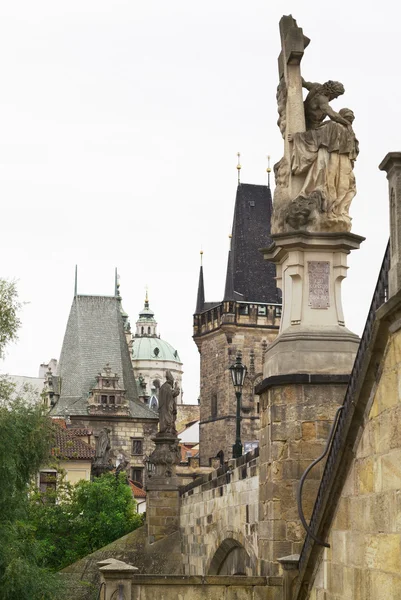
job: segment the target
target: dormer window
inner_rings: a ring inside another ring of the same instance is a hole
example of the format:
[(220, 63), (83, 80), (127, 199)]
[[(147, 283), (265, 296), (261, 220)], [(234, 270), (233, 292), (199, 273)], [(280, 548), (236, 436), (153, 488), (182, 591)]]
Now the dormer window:
[(114, 405), (115, 403), (115, 397), (114, 395), (110, 395), (109, 398), (109, 404)]
[(101, 404), (107, 404), (107, 395), (101, 395)]

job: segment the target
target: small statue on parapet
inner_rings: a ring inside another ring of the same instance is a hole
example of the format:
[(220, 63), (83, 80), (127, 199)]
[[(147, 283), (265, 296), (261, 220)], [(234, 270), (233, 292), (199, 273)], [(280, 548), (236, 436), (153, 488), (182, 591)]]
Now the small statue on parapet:
[(95, 454), (95, 458), (94, 462), (92, 466), (92, 476), (97, 477), (113, 469), (110, 457), (111, 444), (109, 435), (111, 431), (109, 428), (104, 428), (100, 431), (96, 441)]
[(177, 415), (177, 403), (176, 399), (180, 392), (177, 381), (174, 385), (174, 379), (169, 369), (166, 373), (166, 382), (161, 386), (159, 394), (159, 431), (158, 436), (168, 435), (169, 436), (177, 437), (177, 431), (175, 426)]

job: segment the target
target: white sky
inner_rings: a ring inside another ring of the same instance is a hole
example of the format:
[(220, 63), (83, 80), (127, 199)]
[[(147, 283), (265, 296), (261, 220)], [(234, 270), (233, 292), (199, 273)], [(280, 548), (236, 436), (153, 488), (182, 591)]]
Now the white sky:
[(350, 259), (349, 280), (342, 285), (347, 327), (361, 334), (388, 236), (388, 201), (386, 176), (376, 168), (388, 151), (401, 150), (399, 42), (401, 9), (398, 2), (337, 2), (250, 0), (146, 0), (15, 0), (0, 3), (0, 133), (1, 263), (0, 276), (17, 279), (21, 299), (26, 302), (19, 342), (9, 348), (2, 370), (14, 374), (37, 375), (39, 363), (59, 356), (74, 289), (74, 265), (78, 264), (78, 293), (113, 295), (115, 265), (120, 272), (123, 303), (133, 325), (143, 304), (146, 283), (162, 337), (177, 348), (183, 361), (185, 402), (197, 402), (200, 358), (192, 337), (192, 314), (195, 307), (199, 267), (199, 249), (203, 245), (206, 300), (222, 300), (228, 245), (236, 188), (236, 152), (241, 150), (242, 182), (264, 184), (267, 153), (275, 163), (282, 156), (282, 141), (276, 123), (277, 58), (280, 48), (278, 25), (281, 15), (292, 13), (311, 41), (301, 65), (304, 78), (311, 81), (339, 80), (345, 84), (346, 94), (333, 104), (334, 109), (348, 106), (356, 112), (355, 130), (361, 146), (356, 170), (358, 193), (351, 207), (354, 233), (366, 236), (366, 242)]

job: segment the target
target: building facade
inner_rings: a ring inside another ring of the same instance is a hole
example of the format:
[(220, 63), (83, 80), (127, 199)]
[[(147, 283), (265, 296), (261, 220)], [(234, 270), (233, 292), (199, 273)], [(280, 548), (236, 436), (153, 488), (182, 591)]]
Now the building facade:
[(146, 459), (153, 449), (152, 437), (157, 433), (158, 423), (158, 414), (139, 401), (137, 388), (126, 337), (125, 321), (121, 309), (121, 300), (118, 294), (114, 296), (93, 296), (75, 295), (67, 325), (56, 375), (49, 373), (46, 385), (46, 400), (52, 417), (60, 417), (66, 419), (74, 427), (89, 428), (93, 433), (91, 440), (94, 446), (99, 432), (106, 427), (109, 431), (111, 446), (111, 457), (114, 465), (123, 458), (129, 462), (129, 473), (132, 480), (140, 484), (144, 483)]

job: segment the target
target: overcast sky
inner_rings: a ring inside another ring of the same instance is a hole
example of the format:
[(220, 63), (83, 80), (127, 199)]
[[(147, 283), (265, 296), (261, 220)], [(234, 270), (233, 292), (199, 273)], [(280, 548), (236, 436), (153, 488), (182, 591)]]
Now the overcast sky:
[(398, 2), (337, 2), (250, 0), (146, 0), (15, 0), (0, 3), (0, 139), (1, 263), (0, 276), (17, 280), (21, 300), (26, 302), (18, 344), (10, 346), (1, 371), (36, 376), (40, 363), (59, 356), (74, 289), (74, 266), (78, 263), (78, 293), (113, 295), (115, 265), (120, 273), (123, 304), (134, 325), (148, 284), (151, 305), (157, 316), (161, 337), (177, 348), (184, 364), (184, 401), (194, 403), (198, 397), (199, 355), (192, 338), (192, 315), (195, 307), (199, 267), (199, 250), (203, 246), (206, 300), (222, 300), (228, 247), (236, 189), (236, 153), (241, 150), (242, 182), (266, 184), (266, 154), (275, 162), (282, 156), (282, 140), (276, 124), (277, 57), (280, 50), (278, 23), (282, 14), (292, 13), (311, 41), (302, 63), (302, 75), (309, 81), (341, 80), (347, 92), (332, 107), (350, 106), (356, 113), (354, 128), (361, 144), (356, 170), (358, 193), (352, 204), (353, 232), (368, 238), (350, 259), (349, 279), (342, 285), (346, 325), (361, 334), (388, 236), (388, 200), (386, 175), (376, 168), (388, 151), (401, 150), (399, 41), (401, 8)]

